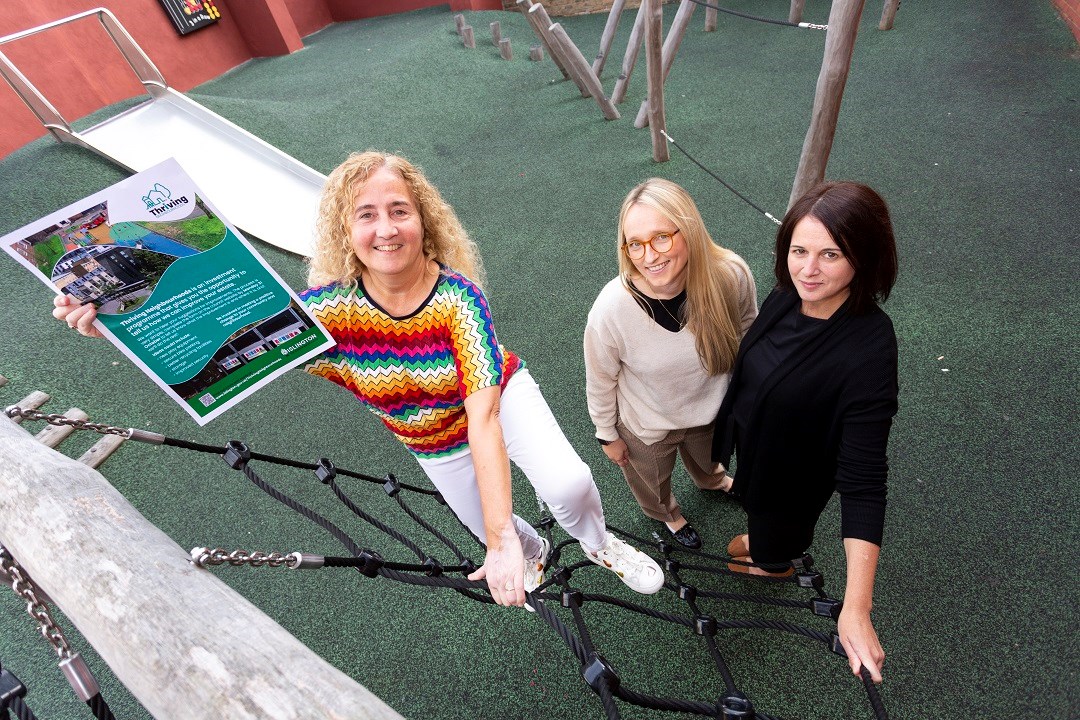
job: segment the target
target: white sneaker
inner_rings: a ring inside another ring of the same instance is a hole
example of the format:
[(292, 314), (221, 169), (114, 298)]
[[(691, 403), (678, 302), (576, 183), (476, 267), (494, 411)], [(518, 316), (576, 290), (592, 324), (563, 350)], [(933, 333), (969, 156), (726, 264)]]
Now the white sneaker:
[(644, 594), (653, 594), (659, 591), (665, 580), (664, 573), (656, 562), (649, 556), (624, 542), (608, 531), (605, 545), (593, 553), (581, 543), (582, 548), (587, 558), (594, 563), (614, 571), (626, 585), (637, 592)]
[[(550, 552), (550, 544), (542, 535), (539, 539), (541, 546), (541, 551), (539, 556), (535, 558), (525, 560), (524, 571), (524, 588), (526, 592), (532, 592), (544, 582), (544, 574), (547, 562)], [(527, 601), (524, 606), (527, 611), (535, 613), (534, 609)]]
[(524, 588), (526, 592), (532, 592), (544, 582), (544, 573), (550, 552), (550, 543), (543, 537), (538, 537), (541, 544), (541, 551), (539, 556), (535, 558), (525, 560), (524, 575)]

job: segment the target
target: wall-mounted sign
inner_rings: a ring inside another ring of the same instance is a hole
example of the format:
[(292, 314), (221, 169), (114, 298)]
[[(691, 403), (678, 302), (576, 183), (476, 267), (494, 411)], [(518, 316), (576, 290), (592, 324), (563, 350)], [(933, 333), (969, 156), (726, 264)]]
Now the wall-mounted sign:
[(216, 22), (220, 17), (220, 13), (213, 0), (159, 0), (179, 33), (184, 35)]

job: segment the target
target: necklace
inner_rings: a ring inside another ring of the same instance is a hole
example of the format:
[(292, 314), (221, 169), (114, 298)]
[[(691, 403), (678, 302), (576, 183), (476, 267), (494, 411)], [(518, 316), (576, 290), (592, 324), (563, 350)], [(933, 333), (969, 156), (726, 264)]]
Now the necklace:
[[(685, 305), (685, 289), (669, 301), (651, 297), (637, 287), (632, 280), (628, 280), (626, 284), (632, 295), (641, 307), (657, 322), (663, 326), (657, 318), (654, 307), (659, 306), (679, 331), (684, 328), (686, 324), (685, 320), (681, 319), (682, 310)], [(666, 303), (680, 298), (682, 297), (674, 314), (669, 310)]]

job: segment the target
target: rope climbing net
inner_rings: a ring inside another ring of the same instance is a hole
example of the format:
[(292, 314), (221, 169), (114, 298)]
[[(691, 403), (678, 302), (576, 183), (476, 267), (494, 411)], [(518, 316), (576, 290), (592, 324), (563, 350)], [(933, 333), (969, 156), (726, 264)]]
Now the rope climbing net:
[[(690, 550), (655, 538), (648, 540), (609, 526), (610, 530), (652, 554), (665, 569), (667, 578), (662, 592), (672, 595), (681, 611), (670, 612), (656, 608), (673, 606), (672, 602), (650, 602), (650, 606), (587, 590), (587, 574), (598, 567), (587, 560), (573, 561), (563, 550), (578, 543), (570, 539), (555, 542), (556, 523), (541, 502), (541, 518), (536, 525), (552, 545), (544, 581), (526, 600), (536, 617), (555, 632), (575, 658), (585, 682), (599, 698), (608, 719), (620, 718), (620, 702), (655, 710), (685, 713), (711, 718), (779, 720), (778, 716), (764, 712), (741, 690), (724, 655), (721, 636), (731, 630), (779, 631), (808, 639), (830, 654), (845, 655), (834, 626), (843, 604), (825, 592), (825, 581), (808, 554), (792, 562), (789, 577), (748, 577), (731, 569), (733, 565), (753, 565), (701, 551)], [(392, 474), (378, 477), (337, 467), (328, 459), (306, 462), (254, 452), (238, 440), (219, 446), (190, 442), (147, 431), (105, 426), (13, 406), (6, 409), (6, 415), (125, 436), (143, 442), (216, 455), (271, 497), (321, 527), (343, 545), (348, 555), (328, 556), (299, 552), (231, 550), (198, 546), (191, 551), (192, 562), (201, 567), (225, 565), (292, 569), (353, 568), (365, 577), (421, 586), (447, 588), (480, 603), (494, 603), (484, 582), (466, 579), (478, 567), (468, 553), (426, 519), (409, 502), (425, 498), (446, 506), (438, 491), (401, 482)], [(606, 658), (620, 648), (601, 648), (596, 639), (598, 617), (593, 609), (614, 608), (671, 626), (698, 638), (723, 685), (716, 697), (704, 700), (666, 697), (638, 690), (621, 680), (615, 664)], [(362, 546), (341, 527), (264, 480), (254, 467), (262, 462), (311, 472), (315, 481), (327, 487), (350, 512), (417, 558), (415, 562), (398, 562), (384, 559), (392, 553)], [(831, 629), (827, 632), (783, 620), (726, 618), (708, 610), (718, 600), (783, 608), (816, 616)], [(430, 551), (376, 516), (376, 505), (389, 503), (438, 542), (439, 550)], [(729, 593), (715, 588), (712, 581), (726, 575), (747, 579), (762, 588), (781, 585), (794, 586), (794, 595)], [(875, 720), (888, 720), (888, 715), (865, 667), (860, 677)], [(483, 553), (483, 545), (465, 527), (475, 551)], [(358, 500), (365, 487), (355, 484), (342, 488), (349, 481), (359, 481), (374, 490)]]

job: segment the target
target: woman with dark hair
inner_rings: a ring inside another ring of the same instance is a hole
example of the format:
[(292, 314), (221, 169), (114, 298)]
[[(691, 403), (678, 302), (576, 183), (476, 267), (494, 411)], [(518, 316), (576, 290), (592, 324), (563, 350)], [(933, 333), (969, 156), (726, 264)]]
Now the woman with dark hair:
[(872, 189), (853, 182), (825, 182), (813, 188), (789, 209), (777, 234), (775, 273), (777, 283), (741, 344), (730, 385), (715, 422), (713, 458), (726, 466), (734, 451), (739, 462), (732, 493), (742, 501), (748, 517), (748, 533), (733, 538), (727, 550), (735, 559), (765, 567), (732, 564), (730, 568), (755, 574), (791, 573), (790, 561), (805, 552), (812, 543), (816, 523), (834, 490), (840, 493), (842, 533), (847, 563), (847, 585), (837, 630), (854, 674), (865, 666), (878, 683), (884, 654), (870, 618), (875, 572), (882, 539), (888, 470), (886, 452), (892, 418), (897, 410), (897, 343), (890, 318), (877, 305), (888, 297), (898, 271), (895, 244), (887, 203)]

